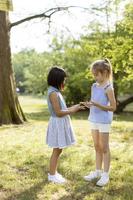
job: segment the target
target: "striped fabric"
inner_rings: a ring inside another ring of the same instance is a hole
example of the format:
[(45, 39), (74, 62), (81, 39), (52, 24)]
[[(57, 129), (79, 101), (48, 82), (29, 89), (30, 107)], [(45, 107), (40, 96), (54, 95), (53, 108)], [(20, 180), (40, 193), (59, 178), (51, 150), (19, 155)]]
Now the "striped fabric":
[(51, 116), (49, 122), (47, 130), (46, 143), (47, 143), (49, 147), (55, 148), (59, 148), (61, 149), (69, 146), (73, 144), (75, 144), (76, 140), (75, 141), (75, 136), (71, 122), (70, 116), (68, 115), (61, 117), (57, 117), (55, 113), (49, 98), (49, 96), (51, 93), (52, 92), (56, 92), (58, 97), (60, 106), (61, 106), (61, 110), (67, 110), (67, 108), (63, 97), (59, 90), (58, 91), (56, 87), (54, 90), (54, 87), (50, 87), (48, 90), (48, 105)]

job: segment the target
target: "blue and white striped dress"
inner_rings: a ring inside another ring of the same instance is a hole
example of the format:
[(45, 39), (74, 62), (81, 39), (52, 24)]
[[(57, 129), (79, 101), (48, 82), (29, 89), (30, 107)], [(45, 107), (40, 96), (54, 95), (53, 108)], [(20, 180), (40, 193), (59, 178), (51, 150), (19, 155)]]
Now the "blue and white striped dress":
[(59, 90), (57, 88), (50, 86), (48, 89), (48, 94), (47, 99), (49, 111), (51, 115), (48, 126), (47, 130), (46, 143), (47, 143), (49, 147), (55, 148), (59, 148), (61, 149), (69, 146), (75, 143), (75, 137), (71, 122), (70, 116), (68, 115), (66, 115), (62, 117), (57, 117), (52, 105), (49, 97), (52, 92), (56, 92), (58, 97), (59, 103), (62, 111), (63, 110), (67, 110), (67, 107), (63, 97)]

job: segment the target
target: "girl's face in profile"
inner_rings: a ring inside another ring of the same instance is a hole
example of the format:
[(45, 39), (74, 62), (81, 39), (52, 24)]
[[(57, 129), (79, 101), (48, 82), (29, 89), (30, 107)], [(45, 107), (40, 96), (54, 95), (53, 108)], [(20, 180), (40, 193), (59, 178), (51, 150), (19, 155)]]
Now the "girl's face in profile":
[(93, 73), (94, 78), (98, 83), (102, 83), (105, 79), (104, 73), (103, 75), (101, 72), (94, 70), (92, 70), (92, 75)]
[(66, 78), (64, 78), (64, 80), (62, 84), (61, 83), (61, 88), (60, 88), (62, 92), (64, 89), (66, 81)]

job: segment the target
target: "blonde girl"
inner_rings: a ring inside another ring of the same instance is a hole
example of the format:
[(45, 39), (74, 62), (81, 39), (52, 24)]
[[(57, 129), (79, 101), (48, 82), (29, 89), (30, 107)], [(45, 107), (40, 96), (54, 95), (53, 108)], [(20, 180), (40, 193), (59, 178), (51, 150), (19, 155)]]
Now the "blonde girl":
[[(90, 108), (89, 120), (90, 122), (91, 131), (95, 149), (96, 159), (96, 166), (95, 170), (89, 173), (88, 175), (84, 176), (84, 180), (91, 181), (96, 178), (99, 179), (96, 184), (98, 186), (102, 186), (106, 185), (109, 181), (110, 156), (109, 139), (109, 134), (114, 112), (116, 108), (116, 103), (112, 82), (112, 67), (110, 62), (107, 58), (103, 60), (98, 60), (93, 63), (91, 69), (91, 71), (93, 75), (96, 82), (92, 85), (91, 94), (91, 98), (90, 102), (85, 102), (84, 105)], [(102, 164), (103, 166), (103, 171), (102, 168)]]

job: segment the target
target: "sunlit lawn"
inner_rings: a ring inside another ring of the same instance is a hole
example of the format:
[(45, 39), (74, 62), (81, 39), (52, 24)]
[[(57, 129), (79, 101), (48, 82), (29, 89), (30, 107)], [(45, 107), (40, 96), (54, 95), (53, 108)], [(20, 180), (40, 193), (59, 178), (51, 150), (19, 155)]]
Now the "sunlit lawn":
[[(91, 170), (94, 170), (94, 150), (88, 123), (87, 119), (88, 113), (86, 112), (78, 113), (72, 116), (72, 121), (77, 138), (77, 144), (74, 146), (64, 150), (60, 160), (59, 171), (68, 179), (68, 183), (65, 185), (56, 185), (48, 182), (47, 179), (49, 156), (50, 158), (51, 150), (45, 145), (46, 128), (48, 123), (49, 115), (46, 104), (46, 101), (40, 98), (27, 96), (23, 97), (20, 97), (21, 104), (26, 115), (29, 121), (23, 125), (17, 126), (4, 126), (0, 128), (0, 200), (84, 200), (118, 200), (133, 200), (133, 119), (133, 115), (128, 113), (124, 113), (120, 116), (114, 116), (114, 119), (112, 131), (110, 135), (110, 143), (112, 155), (110, 177), (110, 183), (104, 188), (95, 187), (95, 182), (89, 183), (84, 181), (82, 177)], [(130, 111), (133, 108), (130, 104)]]

